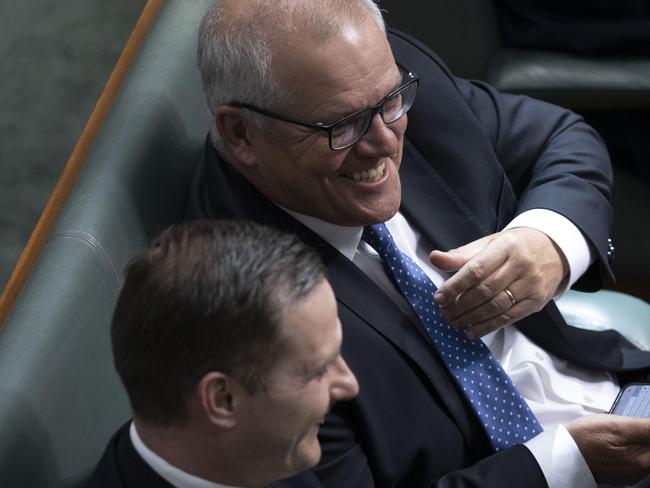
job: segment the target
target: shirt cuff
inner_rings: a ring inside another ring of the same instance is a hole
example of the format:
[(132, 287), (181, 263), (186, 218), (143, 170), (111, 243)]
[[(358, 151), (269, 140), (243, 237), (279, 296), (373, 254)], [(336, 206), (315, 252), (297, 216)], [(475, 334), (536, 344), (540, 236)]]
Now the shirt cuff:
[(589, 245), (581, 232), (570, 220), (556, 212), (545, 209), (531, 209), (517, 216), (503, 230), (519, 227), (527, 227), (536, 229), (547, 235), (560, 249), (567, 261), (570, 269), (568, 280), (564, 280), (556, 292), (556, 298), (569, 289), (588, 268), (592, 261), (592, 255)]
[(524, 444), (532, 453), (539, 465), (547, 481), (549, 488), (596, 488), (597, 484), (577, 445), (565, 427), (560, 424), (549, 428)]

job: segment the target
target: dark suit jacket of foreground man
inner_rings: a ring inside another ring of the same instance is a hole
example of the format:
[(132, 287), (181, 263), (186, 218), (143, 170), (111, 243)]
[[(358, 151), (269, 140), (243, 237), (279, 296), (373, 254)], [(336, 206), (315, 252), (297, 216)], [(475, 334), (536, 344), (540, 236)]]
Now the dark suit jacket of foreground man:
[[(520, 445), (493, 455), (487, 437), (426, 337), (362, 271), (327, 243), (262, 196), (246, 180), (220, 160), (208, 142), (204, 161), (195, 178), (187, 218), (248, 218), (300, 234), (321, 251), (328, 269), (328, 276), (336, 294), (344, 333), (343, 354), (360, 382), (359, 397), (334, 407), (321, 430), (323, 457), (316, 473), (326, 487), (380, 487), (469, 486), (532, 487), (547, 486), (542, 473), (528, 449)], [(402, 195), (401, 210), (408, 220), (438, 250), (454, 248), (503, 228), (516, 214), (532, 208), (548, 208), (566, 216), (578, 226), (596, 251), (596, 261), (582, 283), (596, 289), (608, 272), (606, 223), (612, 219), (608, 201), (609, 167), (591, 138), (579, 139), (589, 130), (575, 115), (558, 108), (517, 97), (499, 97), (491, 88), (453, 78), (433, 53), (406, 35), (393, 31), (388, 36), (397, 61), (421, 76), (419, 94), (410, 114), (401, 167)], [(567, 326), (553, 303), (517, 324), (519, 328), (547, 350), (578, 365), (618, 371), (649, 366), (650, 359), (615, 333), (591, 333)], [(568, 153), (562, 168), (537, 155), (550, 136), (562, 140), (561, 127), (567, 127), (572, 141), (584, 150), (580, 160)], [(582, 178), (563, 175), (560, 171), (578, 172)]]
[[(159, 476), (140, 456), (135, 449), (130, 439), (129, 432), (130, 423), (127, 423), (114, 434), (107, 447), (86, 488), (174, 488), (171, 484)], [(271, 488), (290, 488), (294, 487), (307, 488), (316, 488), (321, 485), (309, 471), (292, 478), (288, 481), (279, 481), (271, 484)]]

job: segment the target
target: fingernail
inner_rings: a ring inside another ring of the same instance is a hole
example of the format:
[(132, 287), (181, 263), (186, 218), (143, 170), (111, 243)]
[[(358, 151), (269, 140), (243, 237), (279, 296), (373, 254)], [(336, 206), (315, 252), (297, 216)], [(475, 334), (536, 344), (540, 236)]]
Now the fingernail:
[(434, 300), (440, 305), (444, 305), (448, 302), (447, 296), (443, 293), (439, 291), (437, 291), (434, 295)]

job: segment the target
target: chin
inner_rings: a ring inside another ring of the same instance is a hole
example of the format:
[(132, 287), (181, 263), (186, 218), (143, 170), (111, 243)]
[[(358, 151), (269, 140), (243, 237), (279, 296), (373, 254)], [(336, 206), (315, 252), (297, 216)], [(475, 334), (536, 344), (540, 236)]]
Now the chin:
[(354, 213), (354, 216), (350, 215), (350, 223), (346, 225), (360, 225), (362, 226), (382, 223), (390, 219), (398, 212), (401, 201), (401, 192), (398, 191), (384, 197), (383, 199), (364, 202), (360, 204)]
[(321, 455), (321, 448), (317, 437), (305, 439), (303, 445), (299, 446), (299, 450), (296, 454), (294, 461), (294, 471), (295, 473), (309, 469), (315, 466), (320, 461)]
[(362, 224), (365, 225), (370, 225), (385, 222), (393, 217), (398, 211), (400, 202), (399, 197), (393, 202), (387, 203), (380, 208), (374, 210), (366, 215)]

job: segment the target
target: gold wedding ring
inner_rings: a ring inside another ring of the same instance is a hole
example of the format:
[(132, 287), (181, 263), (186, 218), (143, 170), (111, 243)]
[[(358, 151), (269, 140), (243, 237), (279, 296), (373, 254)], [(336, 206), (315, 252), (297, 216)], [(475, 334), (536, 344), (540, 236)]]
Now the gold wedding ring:
[(503, 291), (507, 294), (511, 301), (513, 307), (517, 303), (515, 298), (511, 291), (506, 287)]

